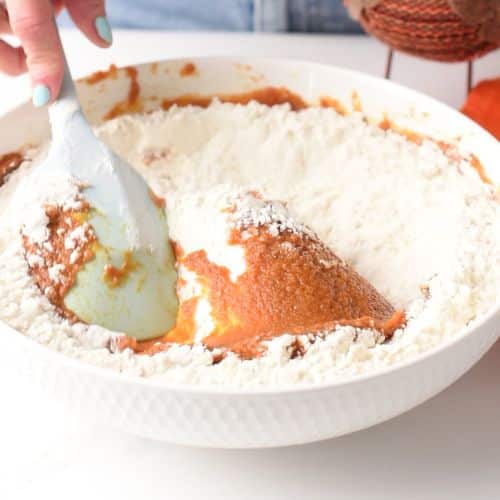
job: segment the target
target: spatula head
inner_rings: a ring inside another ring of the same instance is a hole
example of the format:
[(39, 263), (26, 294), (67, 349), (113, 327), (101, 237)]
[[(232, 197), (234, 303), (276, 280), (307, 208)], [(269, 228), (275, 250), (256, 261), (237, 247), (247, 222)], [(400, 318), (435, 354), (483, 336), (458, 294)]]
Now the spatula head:
[[(78, 271), (75, 282), (64, 297), (64, 307), (85, 322), (100, 325), (114, 331), (125, 333), (139, 340), (148, 339), (165, 334), (176, 324), (177, 308), (175, 259), (169, 237), (165, 210), (154, 196), (145, 181), (135, 170), (97, 139), (80, 110), (76, 106), (74, 111), (68, 113), (68, 109), (60, 109), (65, 123), (57, 124), (57, 113), (51, 112), (52, 125), (55, 132), (49, 154), (39, 171), (60, 171), (71, 175), (81, 187), (81, 195), (89, 206), (85, 220), (93, 230), (96, 240), (92, 247), (93, 255)], [(64, 107), (68, 103), (55, 103)]]

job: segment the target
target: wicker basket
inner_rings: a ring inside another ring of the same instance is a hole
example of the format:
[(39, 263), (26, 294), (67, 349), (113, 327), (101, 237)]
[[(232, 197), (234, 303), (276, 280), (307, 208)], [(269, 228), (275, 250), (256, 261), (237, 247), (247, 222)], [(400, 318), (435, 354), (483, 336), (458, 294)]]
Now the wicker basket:
[(500, 46), (500, 41), (497, 37), (500, 29), (500, 0), (429, 0), (346, 0), (346, 4), (359, 20), (366, 31), (394, 49), (425, 58), (442, 61), (453, 62), (472, 60)]

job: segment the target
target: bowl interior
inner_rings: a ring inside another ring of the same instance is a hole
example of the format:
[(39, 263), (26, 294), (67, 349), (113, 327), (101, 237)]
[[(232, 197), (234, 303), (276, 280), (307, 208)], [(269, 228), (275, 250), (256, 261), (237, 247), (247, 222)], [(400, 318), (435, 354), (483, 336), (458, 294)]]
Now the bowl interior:
[[(387, 117), (397, 126), (455, 144), (461, 151), (473, 153), (479, 158), (489, 178), (500, 184), (500, 143), (480, 127), (458, 112), (428, 97), (391, 82), (352, 71), (314, 63), (270, 59), (218, 58), (194, 58), (141, 64), (132, 68), (124, 68), (78, 82), (79, 96), (86, 115), (93, 124), (101, 123), (110, 110), (130, 101), (131, 92), (138, 92), (139, 98), (135, 102), (136, 110), (151, 111), (160, 108), (162, 100), (187, 95), (205, 96), (239, 94), (266, 87), (284, 87), (297, 94), (312, 105), (318, 105), (321, 98), (328, 97), (336, 100), (348, 111), (360, 107), (368, 118), (377, 122)], [(0, 155), (33, 144), (37, 144), (49, 137), (48, 116), (46, 110), (34, 109), (28, 102), (0, 118), (0, 128), (2, 139), (0, 146)], [(186, 74), (185, 68), (190, 62), (195, 70)], [(499, 316), (498, 310), (490, 315), (489, 320)], [(434, 351), (439, 351), (446, 346), (440, 346)], [(359, 380), (366, 377), (355, 377)]]

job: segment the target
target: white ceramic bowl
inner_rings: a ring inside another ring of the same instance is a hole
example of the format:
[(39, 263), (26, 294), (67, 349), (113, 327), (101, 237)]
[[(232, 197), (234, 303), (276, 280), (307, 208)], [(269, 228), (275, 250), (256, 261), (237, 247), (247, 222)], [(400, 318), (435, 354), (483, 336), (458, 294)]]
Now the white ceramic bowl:
[[(156, 439), (192, 445), (218, 447), (269, 447), (304, 443), (336, 436), (365, 428), (395, 416), (421, 403), (444, 389), (474, 365), (496, 340), (500, 329), (500, 312), (498, 308), (462, 335), (415, 360), (373, 374), (321, 385), (283, 390), (223, 390), (167, 385), (150, 380), (133, 379), (76, 361), (35, 343), (0, 322), (0, 357), (9, 357), (20, 372), (53, 393), (77, 412), (132, 433)], [(396, 124), (450, 141), (460, 136), (460, 143), (479, 157), (487, 173), (496, 183), (500, 183), (500, 146), (496, 140), (459, 113), (429, 98), (390, 82), (330, 66), (278, 60), (238, 60), (223, 58), (194, 59), (197, 74), (182, 78), (179, 73), (186, 61), (174, 61), (138, 66), (141, 94), (146, 110), (158, 107), (158, 99), (189, 93), (209, 94), (238, 93), (268, 85), (285, 86), (313, 103), (321, 96), (333, 96), (350, 108), (353, 90), (357, 93), (367, 116), (380, 119), (386, 112)], [(27, 104), (0, 118), (0, 154), (13, 150), (27, 143), (37, 144), (48, 135), (47, 112), (33, 109)], [(80, 83), (81, 99), (90, 119), (96, 124), (115, 103), (127, 97), (131, 79), (121, 70), (116, 79), (107, 79), (94, 85)]]

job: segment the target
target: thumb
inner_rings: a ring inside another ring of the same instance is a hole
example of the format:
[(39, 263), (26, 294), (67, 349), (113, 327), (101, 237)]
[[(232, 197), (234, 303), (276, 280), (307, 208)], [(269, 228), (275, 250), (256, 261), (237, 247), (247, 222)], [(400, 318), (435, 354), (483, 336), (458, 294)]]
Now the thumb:
[(12, 31), (20, 40), (26, 54), (26, 60), (33, 87), (33, 104), (38, 107), (45, 105), (57, 97), (60, 90), (64, 69), (62, 46), (54, 20), (54, 12), (50, 0), (6, 0)]

